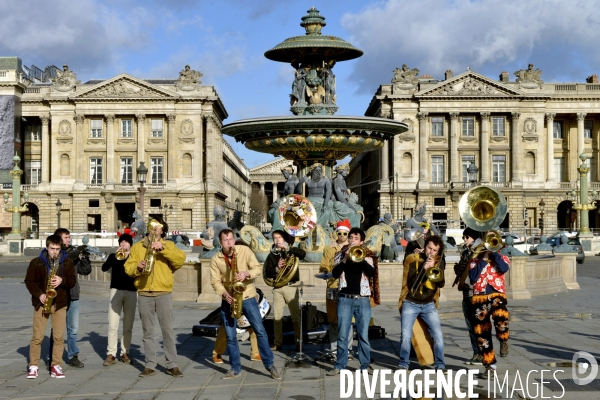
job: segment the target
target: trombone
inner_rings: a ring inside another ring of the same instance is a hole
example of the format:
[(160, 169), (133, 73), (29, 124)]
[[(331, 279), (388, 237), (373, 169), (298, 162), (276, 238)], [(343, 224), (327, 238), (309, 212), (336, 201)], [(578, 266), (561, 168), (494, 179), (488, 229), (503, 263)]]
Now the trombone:
[[(441, 282), (444, 278), (444, 272), (439, 266), (442, 259), (443, 253), (440, 255), (436, 255), (435, 258), (437, 261), (433, 267), (428, 269), (422, 268), (418, 271), (417, 276), (413, 284), (410, 289), (410, 293), (413, 297), (417, 295), (417, 290), (421, 289), (422, 294), (422, 286), (428, 280), (434, 283)], [(413, 262), (416, 263), (416, 268), (419, 269), (420, 255), (423, 253), (416, 253), (408, 256), (407, 257), (404, 263), (405, 268), (409, 267)]]

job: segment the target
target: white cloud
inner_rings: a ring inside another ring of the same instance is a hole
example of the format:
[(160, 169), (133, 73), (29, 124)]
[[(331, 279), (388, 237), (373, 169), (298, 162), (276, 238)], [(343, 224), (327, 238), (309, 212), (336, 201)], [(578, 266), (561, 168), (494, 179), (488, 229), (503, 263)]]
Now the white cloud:
[(422, 74), (430, 74), (441, 79), (445, 70), (451, 69), (458, 73), (464, 71), (467, 67), (495, 78), (505, 69), (511, 74), (531, 62), (544, 71), (542, 79), (549, 81), (564, 79), (581, 81), (593, 73), (600, 73), (600, 55), (595, 49), (595, 41), (600, 33), (600, 18), (594, 17), (599, 1), (565, 2), (561, 0), (532, 0), (525, 2), (517, 0), (493, 1), (489, 0), (471, 1), (422, 0), (418, 2), (407, 0), (389, 0), (365, 7), (361, 12), (342, 16), (342, 25), (353, 35), (349, 40), (364, 51), (365, 55), (355, 63), (355, 71), (360, 84), (360, 91), (373, 93), (380, 84), (389, 82), (393, 76), (392, 70), (406, 62), (411, 68), (417, 67)]

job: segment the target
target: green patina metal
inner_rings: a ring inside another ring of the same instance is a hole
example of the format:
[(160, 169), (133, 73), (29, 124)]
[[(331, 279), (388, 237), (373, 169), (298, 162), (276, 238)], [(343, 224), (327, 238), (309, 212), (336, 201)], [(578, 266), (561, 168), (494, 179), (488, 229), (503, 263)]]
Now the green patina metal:
[(378, 150), (384, 146), (385, 140), (389, 140), (408, 129), (406, 124), (391, 119), (363, 117), (332, 116), (338, 109), (336, 102), (336, 80), (332, 70), (336, 62), (354, 59), (359, 57), (364, 53), (341, 38), (322, 35), (321, 30), (326, 25), (324, 17), (313, 6), (302, 19), (301, 26), (305, 28), (306, 35), (289, 38), (265, 53), (266, 57), (275, 61), (291, 63), (296, 71), (290, 96), (292, 113), (296, 116), (250, 119), (238, 121), (225, 125), (222, 129), (222, 133), (233, 137), (249, 149), (287, 158), (304, 168), (317, 162), (321, 163), (329, 168), (339, 160), (349, 155), (354, 156), (362, 152)]

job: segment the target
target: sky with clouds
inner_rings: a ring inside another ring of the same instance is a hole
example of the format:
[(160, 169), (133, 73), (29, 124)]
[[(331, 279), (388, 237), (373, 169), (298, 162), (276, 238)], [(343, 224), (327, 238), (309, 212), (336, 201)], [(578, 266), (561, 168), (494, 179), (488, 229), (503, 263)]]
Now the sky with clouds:
[[(0, 55), (20, 57), (26, 66), (68, 65), (83, 82), (92, 79), (110, 78), (121, 73), (127, 73), (143, 79), (175, 78), (186, 63), (203, 73), (203, 84), (214, 85), (230, 115), (225, 123), (246, 118), (289, 115), (289, 95), (294, 74), (290, 65), (267, 60), (262, 54), (287, 38), (304, 34), (300, 19), (312, 5), (327, 19), (323, 34), (341, 37), (365, 52), (360, 59), (336, 64), (339, 115), (363, 115), (379, 85), (390, 83), (393, 70), (404, 63), (440, 80), (450, 68), (457, 74), (468, 68), (494, 79), (503, 71), (508, 71), (514, 81), (514, 71), (524, 68), (530, 63), (543, 70), (542, 79), (547, 82), (583, 82), (587, 76), (600, 73), (600, 56), (596, 41), (600, 34), (600, 17), (596, 13), (600, 0), (506, 0), (502, 1), (488, 0), (377, 0), (314, 0), (310, 3), (296, 0), (56, 0), (25, 0), (16, 7), (14, 1), (0, 0)], [(265, 155), (249, 151), (230, 140), (249, 168), (267, 162)]]

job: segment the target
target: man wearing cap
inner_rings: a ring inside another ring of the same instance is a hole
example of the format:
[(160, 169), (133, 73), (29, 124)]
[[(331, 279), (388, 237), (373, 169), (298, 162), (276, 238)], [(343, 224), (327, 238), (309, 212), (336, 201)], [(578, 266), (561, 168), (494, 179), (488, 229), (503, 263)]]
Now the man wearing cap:
[(126, 261), (129, 256), (133, 242), (132, 236), (128, 234), (121, 234), (118, 239), (119, 250), (123, 252), (125, 258), (121, 259), (117, 259), (115, 253), (110, 254), (106, 261), (102, 266), (102, 271), (107, 272), (111, 269), (110, 298), (110, 306), (108, 312), (108, 334), (107, 357), (103, 364), (105, 366), (113, 365), (116, 361), (118, 341), (118, 331), (121, 314), (123, 310), (123, 327), (122, 332), (120, 361), (129, 365), (131, 361), (128, 355), (131, 343), (132, 331), (137, 303), (137, 290), (134, 283), (134, 279), (126, 274), (124, 267)]
[[(327, 317), (329, 324), (328, 332), (330, 341), (330, 352), (332, 360), (336, 358), (337, 350), (338, 327), (337, 308), (337, 301), (339, 280), (330, 277), (327, 281), (326, 298), (326, 305)], [(323, 256), (320, 265), (319, 271), (323, 273), (331, 275), (334, 265), (334, 257), (336, 253), (340, 252), (343, 247), (349, 244), (348, 239), (348, 235), (351, 228), (350, 221), (347, 219), (337, 222), (335, 232), (337, 240), (324, 249)], [(348, 335), (348, 346), (349, 358), (352, 359), (351, 351), (352, 347), (353, 335)]]
[[(141, 372), (140, 377), (155, 375), (156, 362), (156, 348), (154, 338), (154, 330), (155, 316), (158, 316), (159, 323), (161, 328), (167, 368), (166, 373), (175, 377), (183, 376), (177, 365), (177, 354), (173, 329), (173, 316), (172, 293), (174, 282), (174, 274), (185, 262), (185, 253), (181, 250), (171, 241), (164, 240), (166, 228), (166, 223), (152, 218), (148, 223), (147, 232), (156, 239), (151, 243), (148, 237), (133, 246), (124, 267), (127, 275), (135, 278), (135, 285), (138, 291), (138, 308), (143, 330), (143, 338), (145, 358), (145, 369)], [(155, 259), (153, 267), (149, 274), (142, 274), (146, 265), (145, 258), (149, 247), (155, 251)]]
[(481, 233), (468, 227), (463, 232), (463, 249), (461, 253), (460, 261), (453, 267), (458, 280), (458, 288), (463, 294), (462, 308), (466, 325), (468, 329), (473, 352), (471, 359), (467, 360), (464, 364), (471, 365), (482, 365), (482, 355), (478, 347), (475, 335), (473, 330), (474, 322), (474, 310), (472, 306), (473, 288), (468, 278), (469, 269), (468, 265), (474, 250), (481, 242)]
[[(294, 335), (296, 347), (296, 351), (299, 351), (300, 327), (300, 313), (297, 288), (288, 286), (299, 281), (299, 268), (287, 284), (279, 288), (273, 288), (274, 297), (273, 301), (274, 311), (274, 344), (270, 349), (280, 351), (283, 343), (282, 320), (284, 307), (287, 303), (291, 315), (294, 327)], [(285, 268), (286, 256), (293, 255), (303, 260), (307, 252), (301, 249), (293, 247), (294, 237), (281, 230), (275, 230), (272, 235), (274, 244), (264, 264), (265, 278), (275, 279), (282, 268)]]

